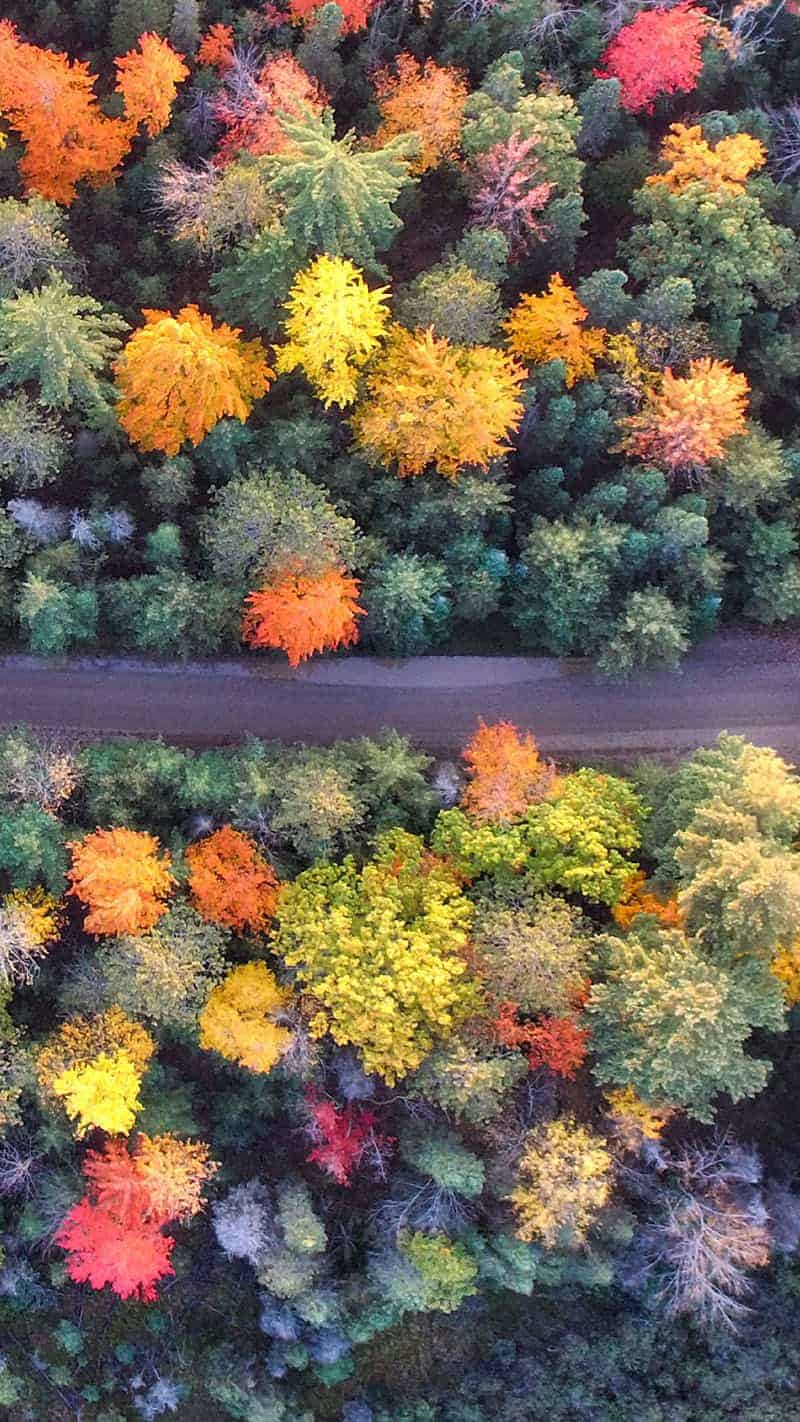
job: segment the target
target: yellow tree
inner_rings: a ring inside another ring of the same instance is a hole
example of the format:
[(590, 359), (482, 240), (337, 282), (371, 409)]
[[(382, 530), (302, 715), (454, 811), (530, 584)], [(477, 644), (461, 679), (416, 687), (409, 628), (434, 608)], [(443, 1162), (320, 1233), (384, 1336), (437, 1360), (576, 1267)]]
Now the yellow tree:
[(148, 1033), (115, 1006), (106, 1012), (89, 1019), (78, 1017), (68, 1020), (48, 1039), (37, 1058), (39, 1084), (45, 1095), (60, 1099), (68, 1115), (75, 1121), (78, 1136), (96, 1127), (113, 1134), (128, 1134), (140, 1107), (139, 1090), (141, 1079), (155, 1049), (155, 1043)]
[(526, 373), (508, 354), (486, 346), (461, 347), (434, 335), (432, 330), (412, 333), (396, 325), (391, 330), (387, 347), (367, 377), (367, 395), (352, 418), (356, 441), (368, 454), (386, 464), (396, 461), (400, 476), (417, 475), (433, 465), (445, 477), (454, 478), (469, 465), (485, 468), (508, 451), (507, 436), (520, 425), (523, 409), (519, 394)]
[(260, 340), (242, 341), (240, 330), (223, 324), (214, 327), (211, 318), (192, 305), (182, 308), (174, 318), (168, 311), (144, 310), (145, 326), (134, 333), (115, 365), (120, 398), (117, 407), (119, 420), (132, 442), (144, 450), (159, 450), (175, 456), (186, 440), (197, 446), (223, 416), (246, 421), (254, 401), (266, 393), (273, 374), (267, 363), (265, 350)]
[(605, 1140), (568, 1118), (558, 1118), (529, 1133), (519, 1165), (517, 1185), (510, 1196), (517, 1216), (517, 1234), (523, 1241), (541, 1243), (550, 1249), (560, 1244), (572, 1247), (583, 1244), (599, 1209), (606, 1203), (610, 1194), (612, 1162)]
[(744, 192), (746, 180), (751, 173), (763, 167), (766, 161), (766, 151), (761, 142), (744, 131), (723, 138), (713, 147), (707, 142), (699, 125), (688, 126), (680, 123), (672, 124), (661, 148), (661, 160), (668, 165), (666, 172), (648, 176), (647, 185), (666, 185), (671, 191), (679, 192), (694, 182), (702, 182), (712, 189), (738, 193)]
[(349, 260), (322, 255), (296, 276), (286, 306), (288, 317), (285, 324), (287, 343), (276, 348), (276, 371), (280, 374), (301, 367), (326, 407), (335, 404), (343, 407), (355, 401), (359, 374), (381, 342), (388, 320), (384, 287), (371, 292), (358, 268)]
[(291, 993), (281, 987), (263, 962), (255, 961), (234, 968), (222, 983), (213, 990), (200, 1017), (200, 1043), (203, 1048), (214, 1051), (255, 1073), (267, 1073), (274, 1067), (291, 1043), (293, 1032), (276, 1020), (286, 1012), (291, 1002)]
[(527, 364), (539, 364), (558, 359), (564, 362), (566, 369), (566, 384), (569, 389), (580, 379), (594, 377), (597, 360), (603, 355), (606, 337), (604, 330), (585, 326), (588, 313), (570, 287), (565, 284), (558, 273), (551, 278), (548, 290), (541, 295), (525, 294), (512, 311), (505, 325), (510, 350)]

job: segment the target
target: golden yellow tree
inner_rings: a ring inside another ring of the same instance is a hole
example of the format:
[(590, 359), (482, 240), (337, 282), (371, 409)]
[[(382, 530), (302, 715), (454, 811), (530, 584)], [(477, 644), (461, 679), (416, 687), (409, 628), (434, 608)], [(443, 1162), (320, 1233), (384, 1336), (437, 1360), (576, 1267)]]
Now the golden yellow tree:
[(128, 1134), (141, 1104), (138, 1095), (142, 1076), (155, 1050), (155, 1043), (146, 1030), (115, 1006), (93, 1018), (72, 1017), (53, 1033), (38, 1054), (37, 1063), (39, 1086), (46, 1095), (60, 1099), (68, 1115), (77, 1122), (77, 1134), (82, 1135), (95, 1126), (114, 1134)]
[(454, 158), (458, 152), (463, 112), (469, 91), (463, 75), (457, 70), (440, 66), (429, 58), (422, 65), (411, 54), (401, 54), (396, 58), (392, 69), (385, 68), (378, 71), (374, 82), (382, 122), (373, 142), (381, 148), (395, 136), (412, 132), (420, 138), (420, 152), (410, 168), (413, 173), (421, 174), (448, 158)]
[(599, 1209), (605, 1204), (610, 1195), (612, 1159), (604, 1139), (592, 1133), (572, 1119), (561, 1117), (529, 1133), (519, 1167), (517, 1184), (510, 1197), (517, 1216), (517, 1235), (525, 1241), (542, 1243), (549, 1249), (561, 1244), (570, 1247), (583, 1244)]
[(266, 394), (273, 374), (267, 363), (265, 350), (260, 340), (242, 341), (240, 329), (221, 324), (216, 326), (192, 304), (181, 309), (174, 317), (166, 311), (144, 310), (145, 326), (135, 332), (125, 347), (115, 367), (120, 398), (117, 407), (118, 418), (132, 442), (144, 450), (159, 450), (175, 456), (186, 440), (197, 446), (222, 417), (247, 420), (255, 400)]
[(386, 465), (396, 461), (400, 476), (418, 475), (430, 466), (451, 479), (469, 465), (485, 468), (508, 451), (508, 435), (520, 425), (523, 409), (519, 394), (526, 373), (509, 355), (490, 347), (461, 347), (434, 335), (432, 330), (411, 333), (396, 325), (391, 330), (387, 346), (367, 378), (367, 395), (352, 418), (356, 443)]
[(566, 384), (569, 389), (580, 379), (594, 377), (597, 361), (603, 354), (606, 338), (604, 330), (585, 326), (588, 313), (570, 287), (565, 284), (558, 273), (551, 278), (548, 290), (541, 295), (525, 294), (512, 311), (505, 325), (510, 350), (527, 364), (539, 364), (558, 359), (564, 362), (566, 369)]
[(381, 342), (389, 319), (384, 288), (369, 290), (358, 268), (350, 260), (322, 255), (296, 276), (286, 306), (288, 316), (285, 326), (288, 342), (276, 348), (276, 372), (280, 374), (301, 367), (326, 407), (334, 404), (344, 407), (356, 399), (358, 376)]
[(763, 167), (766, 161), (766, 150), (761, 142), (745, 132), (729, 135), (713, 146), (707, 142), (699, 125), (688, 126), (680, 123), (671, 124), (661, 149), (661, 160), (669, 166), (665, 172), (647, 177), (647, 185), (665, 185), (675, 192), (680, 192), (693, 182), (701, 182), (713, 190), (723, 190), (734, 193), (744, 193), (746, 180), (751, 173)]
[(290, 1044), (293, 1035), (290, 1029), (276, 1021), (287, 1009), (291, 1001), (291, 993), (281, 987), (263, 962), (256, 961), (234, 968), (223, 982), (213, 990), (200, 1017), (200, 1043), (203, 1048), (214, 1051), (255, 1073), (267, 1073), (275, 1066)]

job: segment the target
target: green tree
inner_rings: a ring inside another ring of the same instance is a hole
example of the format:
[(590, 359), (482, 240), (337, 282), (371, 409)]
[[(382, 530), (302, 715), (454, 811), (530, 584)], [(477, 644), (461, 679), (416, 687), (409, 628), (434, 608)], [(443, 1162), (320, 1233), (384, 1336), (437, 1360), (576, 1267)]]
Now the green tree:
[(587, 925), (580, 911), (562, 899), (551, 895), (533, 894), (520, 883), (479, 905), (476, 915), (473, 940), (484, 967), (488, 986), (497, 999), (514, 1001), (528, 1014), (545, 1013), (556, 1017), (568, 1015), (581, 993), (588, 973), (590, 943)]
[(598, 1063), (594, 1073), (601, 1085), (630, 1086), (650, 1104), (681, 1106), (698, 1120), (712, 1121), (714, 1098), (725, 1092), (735, 1101), (758, 1093), (766, 1083), (771, 1063), (748, 1056), (744, 1049), (755, 1026), (778, 1032), (785, 1028), (783, 997), (776, 979), (756, 962), (729, 970), (708, 961), (681, 932), (660, 930), (654, 920), (640, 918), (626, 938), (607, 938), (604, 981), (593, 984), (586, 1010)]
[(87, 416), (98, 415), (113, 396), (113, 390), (101, 377), (121, 345), (119, 337), (129, 327), (120, 317), (104, 310), (101, 304), (90, 297), (77, 294), (60, 275), (54, 273), (46, 284), (30, 292), (21, 292), (0, 302), (0, 388), (33, 383), (38, 387), (38, 399), (48, 409), (70, 410), (76, 404)]
[(511, 617), (524, 645), (562, 656), (595, 651), (607, 641), (613, 623), (614, 611), (611, 599), (612, 584), (621, 562), (625, 528), (600, 518), (591, 522), (580, 519), (571, 524), (536, 518), (523, 546), (521, 561), (517, 574)]
[(449, 635), (452, 612), (449, 580), (442, 564), (431, 558), (411, 553), (390, 554), (371, 569), (363, 586), (361, 602), (366, 611), (361, 638), (363, 645), (382, 655), (400, 657), (417, 655), (446, 640)]
[(175, 821), (179, 792), (183, 782), (186, 752), (157, 740), (94, 742), (81, 751), (79, 761), (87, 823), (105, 826), (123, 826), (171, 831)]
[(745, 434), (734, 436), (727, 444), (719, 476), (719, 496), (725, 506), (735, 513), (746, 517), (765, 506), (769, 507), (784, 500), (792, 473), (781, 441), (768, 433), (761, 425), (751, 423)]
[(678, 667), (689, 644), (686, 614), (674, 604), (666, 594), (652, 586), (629, 594), (622, 611), (611, 627), (609, 639), (597, 659), (598, 671), (611, 680), (625, 680), (636, 672), (664, 668), (673, 670)]
[(405, 290), (400, 290), (394, 302), (394, 313), (397, 320), (409, 330), (433, 328), (435, 334), (459, 345), (487, 345), (495, 339), (503, 315), (498, 289), (494, 282), (478, 275), (463, 261), (452, 259), (422, 272)]
[(197, 0), (175, 0), (169, 31), (169, 41), (173, 48), (179, 53), (185, 56), (194, 56), (199, 44), (201, 35), (199, 4)]
[(111, 21), (110, 36), (110, 45), (114, 55), (122, 55), (133, 49), (142, 33), (157, 33), (163, 37), (167, 36), (173, 9), (173, 0), (117, 0)]
[(111, 627), (121, 646), (158, 656), (176, 656), (180, 658), (211, 655), (223, 648), (232, 649), (238, 648), (240, 615), (238, 598), (218, 582), (194, 578), (176, 569), (166, 569), (161, 572), (104, 583), (102, 589), (105, 610)]
[(43, 282), (52, 270), (68, 275), (77, 265), (64, 230), (64, 215), (55, 203), (34, 194), (24, 200), (9, 198), (0, 201), (0, 299), (5, 299), (20, 289)]
[(412, 135), (399, 135), (378, 149), (358, 147), (352, 130), (337, 140), (332, 113), (328, 110), (321, 114), (308, 113), (301, 119), (283, 117), (280, 122), (289, 144), (283, 151), (259, 160), (267, 193), (283, 210), (282, 223), (289, 238), (306, 246), (306, 256), (322, 253), (349, 258), (359, 266), (376, 268), (376, 254), (386, 249), (402, 225), (391, 207), (410, 180), (410, 164), (418, 149), (418, 140)]
[(91, 587), (76, 588), (65, 583), (51, 581), (30, 572), (19, 591), (18, 616), (32, 651), (42, 655), (60, 655), (79, 645), (97, 640), (98, 603), (96, 591)]
[(188, 905), (180, 904), (170, 909), (152, 930), (138, 936), (120, 935), (102, 940), (96, 955), (106, 983), (110, 1001), (135, 1017), (143, 1017), (157, 1024), (174, 1028), (192, 1028), (213, 987), (224, 977), (227, 967), (225, 960), (226, 935), (219, 927), (206, 921)]
[(57, 424), (33, 403), (24, 392), (4, 398), (0, 406), (0, 477), (17, 491), (23, 493), (36, 489), (57, 478), (65, 458), (66, 448), (64, 438)]
[(65, 845), (66, 837), (63, 827), (55, 817), (31, 803), (14, 809), (4, 807), (0, 816), (0, 868), (7, 873), (14, 888), (27, 889), (41, 883), (54, 895), (59, 896), (64, 892), (66, 871), (69, 861)]
[(249, 589), (298, 564), (311, 575), (324, 571), (333, 564), (349, 564), (353, 557), (354, 523), (337, 512), (319, 487), (297, 471), (251, 469), (218, 490), (215, 505), (208, 519), (205, 536), (209, 557), (215, 576), (222, 582)]

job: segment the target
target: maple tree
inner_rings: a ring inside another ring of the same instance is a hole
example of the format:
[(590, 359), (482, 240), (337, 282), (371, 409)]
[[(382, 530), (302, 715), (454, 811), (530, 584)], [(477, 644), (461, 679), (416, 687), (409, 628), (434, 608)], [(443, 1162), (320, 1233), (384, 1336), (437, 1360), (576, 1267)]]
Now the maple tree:
[(435, 336), (431, 330), (411, 333), (398, 326), (391, 328), (386, 348), (366, 378), (367, 396), (355, 411), (353, 427), (357, 443), (372, 456), (388, 464), (396, 461), (400, 476), (422, 474), (430, 465), (447, 478), (454, 478), (469, 464), (484, 468), (508, 451), (507, 437), (522, 421), (522, 404), (518, 394), (525, 377), (522, 368), (505, 353), (489, 347), (462, 347)]
[(744, 432), (749, 387), (747, 378), (727, 363), (711, 358), (690, 361), (688, 376), (675, 376), (669, 368), (663, 372), (659, 388), (647, 392), (642, 409), (621, 421), (625, 432), (622, 447), (637, 459), (653, 462), (671, 472), (708, 464), (710, 460), (723, 458), (728, 439)]
[(57, 901), (40, 887), (29, 890), (17, 890), (6, 896), (0, 904), (0, 992), (12, 982), (29, 984), (33, 981), (41, 961), (47, 954), (49, 947), (58, 937), (61, 921)]
[(122, 1299), (136, 1298), (151, 1302), (156, 1296), (156, 1284), (162, 1279), (175, 1273), (169, 1261), (175, 1241), (155, 1223), (141, 1222), (135, 1225), (119, 1220), (112, 1212), (84, 1197), (67, 1215), (54, 1237), (56, 1243), (67, 1252), (67, 1271), (73, 1282), (87, 1282), (97, 1291), (107, 1285)]
[(511, 255), (521, 255), (535, 239), (542, 240), (548, 233), (547, 225), (539, 217), (554, 192), (554, 184), (544, 180), (538, 153), (538, 143), (535, 135), (523, 137), (517, 132), (477, 155), (475, 162), (475, 185), (471, 200), (471, 209), (474, 221), (480, 226), (500, 230), (509, 239)]
[(223, 323), (215, 327), (211, 318), (192, 305), (182, 308), (174, 317), (167, 311), (143, 310), (146, 325), (133, 334), (115, 365), (120, 398), (117, 407), (118, 419), (133, 443), (146, 450), (157, 449), (174, 456), (187, 440), (197, 446), (223, 417), (246, 421), (255, 400), (266, 394), (272, 375), (261, 340), (242, 341), (240, 331)]
[(287, 342), (276, 348), (276, 371), (280, 374), (301, 366), (327, 409), (332, 403), (343, 407), (355, 401), (359, 374), (381, 342), (388, 320), (385, 286), (371, 291), (358, 268), (346, 259), (322, 255), (296, 276), (285, 307), (288, 314), (285, 324)]
[(321, 114), (328, 98), (319, 82), (306, 72), (290, 52), (281, 52), (267, 58), (258, 70), (253, 71), (246, 58), (233, 57), (223, 70), (223, 88), (213, 102), (214, 117), (225, 129), (214, 159), (216, 164), (228, 163), (244, 152), (256, 156), (278, 153), (286, 149), (290, 142), (282, 122), (287, 118), (302, 120), (305, 114)]
[[(342, 14), (344, 34), (354, 33), (366, 27), (378, 0), (343, 0), (339, 7)], [(322, 6), (323, 0), (290, 0), (289, 13), (294, 23), (307, 23), (313, 20)]]
[(292, 1032), (277, 1021), (286, 1011), (291, 1001), (291, 994), (279, 984), (263, 962), (255, 961), (233, 968), (224, 981), (214, 988), (200, 1016), (200, 1045), (206, 1049), (212, 1050), (253, 1072), (268, 1073), (288, 1048), (292, 1038)]
[(136, 130), (141, 124), (152, 138), (164, 130), (169, 122), (178, 86), (189, 75), (189, 69), (168, 42), (155, 34), (145, 33), (139, 37), (138, 46), (115, 61), (117, 76), (117, 92), (123, 96), (126, 121)]
[(478, 730), (461, 753), (468, 769), (469, 781), (461, 797), (461, 805), (475, 821), (508, 822), (520, 817), (529, 806), (553, 793), (557, 778), (553, 765), (541, 759), (535, 739), (530, 733), (520, 734), (511, 722), (500, 722), (487, 726), (481, 718)]
[(113, 1133), (128, 1134), (140, 1105), (138, 1094), (142, 1076), (155, 1050), (153, 1038), (116, 1006), (92, 1018), (76, 1017), (68, 1020), (49, 1037), (37, 1055), (37, 1070), (40, 1087), (47, 1094), (61, 1100), (68, 1115), (77, 1121), (77, 1134), (82, 1135), (95, 1126)]
[(662, 96), (688, 92), (695, 88), (703, 65), (702, 46), (709, 29), (709, 16), (705, 10), (694, 5), (691, 0), (683, 0), (673, 7), (640, 11), (631, 22), (623, 26), (613, 38), (601, 59), (602, 68), (595, 71), (599, 78), (618, 78), (621, 87), (620, 100), (622, 107), (630, 112), (653, 112), (656, 100)]
[(589, 1031), (579, 1026), (571, 1017), (557, 1018), (544, 1016), (535, 1024), (531, 1025), (526, 1042), (529, 1064), (532, 1070), (542, 1065), (567, 1079), (572, 1079), (585, 1060)]
[(672, 191), (681, 191), (691, 183), (701, 182), (713, 190), (724, 190), (735, 194), (744, 192), (746, 180), (751, 173), (763, 167), (766, 161), (766, 151), (762, 143), (744, 131), (723, 137), (713, 146), (704, 138), (702, 126), (674, 123), (662, 143), (660, 158), (668, 166), (665, 172), (648, 176), (646, 181), (649, 186), (664, 185)]
[(628, 929), (638, 915), (643, 914), (654, 916), (663, 927), (680, 929), (683, 925), (683, 917), (676, 896), (665, 897), (647, 887), (647, 880), (644, 871), (637, 871), (630, 879), (619, 901), (613, 906), (612, 913), (615, 922), (623, 929)]
[(341, 568), (332, 567), (318, 574), (306, 573), (301, 570), (286, 573), (247, 596), (242, 624), (242, 638), (248, 645), (285, 651), (291, 666), (295, 667), (315, 653), (354, 644), (358, 639), (357, 618), (364, 614), (357, 601), (360, 585)]
[(469, 91), (463, 75), (455, 69), (442, 67), (429, 58), (422, 64), (409, 54), (401, 53), (394, 61), (392, 67), (379, 70), (373, 77), (381, 122), (374, 140), (379, 147), (397, 135), (413, 132), (420, 137), (420, 150), (412, 165), (412, 172), (419, 175), (438, 165), (442, 160), (455, 158), (458, 152), (462, 115)]
[(136, 1136), (132, 1150), (123, 1140), (111, 1139), (105, 1142), (102, 1151), (88, 1151), (82, 1166), (84, 1176), (89, 1181), (94, 1201), (122, 1222), (133, 1224), (143, 1220), (162, 1225), (173, 1219), (186, 1222), (203, 1208), (203, 1188), (220, 1167), (211, 1159), (209, 1146), (203, 1142), (182, 1140), (169, 1134), (152, 1137), (141, 1133)]
[(569, 389), (580, 379), (590, 379), (595, 375), (596, 362), (603, 354), (605, 346), (605, 331), (585, 325), (588, 312), (558, 273), (551, 278), (547, 291), (541, 295), (525, 294), (508, 317), (505, 327), (511, 351), (523, 361), (536, 364), (557, 360), (563, 361), (566, 368), (565, 382)]
[(166, 911), (165, 900), (174, 882), (170, 869), (172, 859), (166, 850), (159, 855), (159, 841), (149, 833), (120, 828), (98, 829), (79, 841), (71, 843), (72, 866), (67, 876), (71, 885), (69, 893), (78, 898), (89, 910), (85, 919), (86, 931), (93, 934), (136, 933), (153, 926)]
[(309, 1115), (309, 1134), (319, 1142), (306, 1158), (309, 1163), (315, 1163), (341, 1185), (350, 1186), (353, 1171), (361, 1160), (368, 1145), (375, 1142), (380, 1150), (381, 1138), (375, 1136), (375, 1113), (351, 1104), (339, 1109), (332, 1101), (323, 1097), (312, 1087), (308, 1087), (303, 1098)]
[(189, 886), (195, 906), (205, 919), (241, 931), (261, 932), (268, 927), (274, 913), (279, 887), (274, 871), (248, 835), (226, 824), (209, 836), (189, 846), (186, 851), (186, 859), (189, 869)]
[(232, 26), (218, 22), (211, 25), (203, 35), (195, 58), (199, 65), (207, 65), (221, 71), (227, 70), (233, 63), (234, 39)]

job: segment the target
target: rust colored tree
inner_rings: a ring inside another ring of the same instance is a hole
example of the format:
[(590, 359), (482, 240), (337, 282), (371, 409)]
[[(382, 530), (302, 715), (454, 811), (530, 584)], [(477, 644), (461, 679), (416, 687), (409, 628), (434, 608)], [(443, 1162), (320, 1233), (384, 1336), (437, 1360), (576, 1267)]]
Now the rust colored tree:
[(272, 918), (277, 900), (279, 885), (273, 870), (250, 837), (226, 824), (208, 837), (190, 846), (185, 853), (189, 871), (189, 884), (195, 907), (204, 918), (235, 930), (259, 932), (267, 928)]
[(687, 377), (676, 377), (669, 368), (664, 373), (658, 389), (649, 392), (642, 409), (622, 422), (625, 433), (621, 447), (636, 459), (653, 462), (673, 474), (707, 465), (709, 461), (723, 458), (728, 439), (745, 432), (748, 389), (748, 380), (726, 363), (715, 359), (704, 358), (691, 361)]
[(454, 159), (458, 153), (463, 111), (468, 95), (466, 82), (459, 71), (440, 66), (430, 59), (421, 64), (410, 54), (400, 54), (392, 67), (379, 70), (374, 81), (382, 121), (374, 140), (378, 148), (400, 134), (416, 133), (420, 140), (420, 153), (412, 165), (412, 172), (422, 174), (446, 159)]

